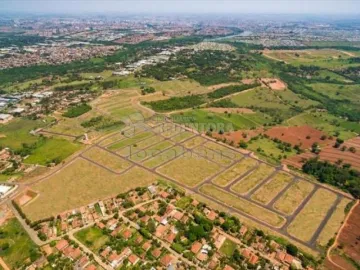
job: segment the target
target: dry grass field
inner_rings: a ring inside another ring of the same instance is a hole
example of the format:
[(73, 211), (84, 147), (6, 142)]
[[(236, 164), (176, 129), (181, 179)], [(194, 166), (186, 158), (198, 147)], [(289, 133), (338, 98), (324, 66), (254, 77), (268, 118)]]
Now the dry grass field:
[(213, 150), (207, 148), (202, 145), (199, 146), (193, 149), (193, 153), (194, 152), (216, 163), (222, 165), (220, 166), (225, 166), (230, 165), (233, 161), (230, 159), (224, 156), (220, 153)]
[(124, 156), (128, 156), (133, 153), (135, 153), (144, 149), (160, 142), (164, 140), (161, 136), (158, 136), (156, 135), (148, 138), (137, 143), (135, 141), (134, 144), (130, 145), (120, 149), (121, 150), (116, 151), (116, 153), (121, 155)]
[(147, 160), (143, 163), (143, 165), (149, 168), (154, 168), (164, 163), (169, 160), (178, 156), (182, 155), (185, 151), (184, 147), (180, 146), (175, 146)]
[(217, 143), (209, 141), (204, 144), (204, 146), (210, 149), (217, 151), (223, 155), (224, 156), (229, 158), (233, 160), (237, 160), (243, 157), (244, 156), (240, 153), (227, 147)]
[(158, 154), (162, 151), (175, 145), (171, 142), (166, 140), (166, 141), (159, 142), (159, 143), (148, 148), (144, 150), (140, 150), (140, 151), (130, 155), (130, 158), (131, 160), (139, 162), (147, 158), (152, 157), (153, 157)]
[(171, 140), (177, 143), (181, 142), (193, 136), (194, 136), (194, 134), (190, 132), (186, 131), (184, 132), (183, 132), (171, 138)]
[(150, 137), (154, 134), (151, 132), (145, 132), (137, 134), (130, 138), (126, 138), (109, 146), (108, 148), (111, 150), (117, 150), (127, 146), (133, 145), (138, 143), (139, 140), (145, 139)]
[(276, 227), (280, 227), (285, 221), (282, 217), (264, 208), (259, 207), (246, 200), (237, 197), (210, 184), (206, 184), (200, 187), (200, 191), (204, 194), (208, 195), (217, 200), (224, 203), (229, 206), (231, 206), (260, 220), (267, 223), (272, 226)]
[(157, 169), (157, 171), (189, 187), (193, 187), (197, 185), (213, 175), (220, 169), (219, 165), (198, 156), (193, 153), (188, 153), (172, 161)]
[(305, 241), (309, 241), (322, 221), (325, 217), (328, 211), (336, 199), (336, 195), (328, 190), (323, 189), (319, 189), (296, 217), (293, 222), (289, 225), (288, 230), (289, 233), (299, 239)]
[(250, 174), (236, 183), (232, 186), (231, 185), (231, 190), (237, 193), (241, 194), (245, 194), (252, 190), (257, 185), (263, 180), (267, 178), (269, 175), (275, 171), (275, 168), (267, 165), (265, 164), (260, 164), (258, 168), (256, 169)]
[(266, 204), (270, 202), (273, 198), (291, 182), (293, 178), (292, 176), (284, 172), (279, 172), (259, 189), (253, 194), (252, 199), (261, 203)]
[(245, 173), (258, 164), (254, 159), (247, 158), (235, 164), (227, 170), (218, 175), (217, 177), (212, 180), (213, 183), (220, 186), (226, 186), (232, 182), (237, 178)]
[(108, 168), (117, 173), (119, 173), (125, 170), (131, 166), (131, 163), (117, 156), (102, 149), (98, 147), (96, 147), (92, 148), (83, 154), (83, 156), (90, 159), (95, 162), (100, 164)]
[(301, 203), (307, 196), (312, 190), (314, 187), (314, 185), (308, 182), (303, 180), (300, 180), (294, 183), (274, 204), (274, 208), (286, 214), (290, 214), (294, 212)]
[(186, 148), (190, 148), (190, 149), (194, 148), (198, 146), (206, 141), (206, 139), (198, 136), (196, 137), (195, 137), (191, 139), (190, 139), (183, 143), (183, 144)]
[(103, 198), (116, 195), (122, 193), (139, 186), (146, 186), (152, 183), (158, 179), (154, 174), (137, 167), (131, 169), (123, 175), (116, 175), (83, 159), (78, 159), (57, 173), (51, 176), (47, 179), (32, 186), (32, 190), (39, 193), (39, 196), (23, 208), (24, 213), (28, 216), (30, 220), (36, 220), (59, 214), (59, 213), (82, 206)]
[(325, 226), (324, 229), (317, 240), (318, 243), (322, 246), (326, 246), (326, 245), (331, 238), (335, 236), (339, 229), (346, 216), (344, 209), (345, 209), (346, 205), (350, 203), (352, 201), (346, 198), (343, 198), (338, 205), (335, 211), (328, 222)]
[(124, 135), (123, 135), (119, 132), (117, 132), (113, 135), (112, 135), (109, 137), (103, 140), (98, 144), (101, 146), (106, 146), (114, 143), (123, 139), (124, 139)]

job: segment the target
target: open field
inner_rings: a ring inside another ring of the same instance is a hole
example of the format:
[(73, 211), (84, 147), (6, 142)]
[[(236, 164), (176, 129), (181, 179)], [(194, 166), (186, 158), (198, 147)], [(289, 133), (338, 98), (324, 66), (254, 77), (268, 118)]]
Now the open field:
[(135, 144), (140, 140), (148, 138), (152, 136), (154, 134), (151, 132), (145, 132), (137, 134), (136, 133), (133, 137), (127, 138), (126, 138), (118, 142), (116, 142), (108, 147), (111, 150), (117, 150), (127, 146), (130, 146)]
[(234, 150), (220, 144), (210, 141), (209, 141), (204, 144), (205, 147), (216, 151), (220, 153), (225, 157), (229, 158), (233, 160), (237, 160), (243, 157), (244, 156), (240, 153)]
[(338, 231), (340, 227), (346, 216), (345, 209), (345, 207), (351, 202), (348, 198), (343, 198), (337, 206), (336, 209), (327, 223), (324, 228), (324, 229), (317, 240), (318, 244), (322, 246), (326, 246), (328, 243), (329, 239), (331, 239)]
[(286, 214), (292, 214), (310, 193), (311, 191), (314, 187), (314, 185), (308, 182), (303, 180), (299, 180), (290, 186), (290, 188), (275, 202), (274, 207), (276, 209)]
[(147, 139), (143, 140), (138, 143), (135, 143), (124, 147), (115, 152), (123, 156), (127, 156), (131, 154), (135, 153), (144, 149), (151, 146), (163, 141), (165, 139), (160, 136), (154, 135), (156, 136), (152, 136)]
[(185, 152), (185, 148), (181, 146), (175, 146), (171, 148), (143, 162), (143, 165), (150, 168), (154, 168), (172, 159), (181, 155)]
[(29, 263), (34, 261), (40, 257), (41, 255), (40, 251), (36, 245), (32, 241), (17, 219), (13, 217), (13, 219), (8, 220), (5, 224), (0, 227), (2, 234), (0, 241), (0, 245), (9, 244), (9, 248), (1, 251), (1, 256), (7, 265), (12, 269), (18, 269)]
[(173, 80), (169, 81), (161, 81), (152, 83), (148, 86), (154, 87), (156, 91), (159, 91), (164, 93), (169, 96), (183, 96), (191, 94), (201, 94), (206, 93), (211, 91), (213, 90), (210, 90), (206, 87), (201, 85), (197, 82), (192, 80)]
[(218, 201), (222, 202), (252, 216), (275, 227), (279, 227), (283, 224), (285, 220), (281, 217), (274, 213), (264, 208), (261, 208), (255, 205), (248, 201), (235, 196), (214, 186), (209, 184), (206, 184), (200, 187), (200, 192), (206, 195), (210, 196)]
[(166, 141), (159, 142), (159, 143), (150, 147), (145, 150), (141, 150), (137, 152), (130, 155), (130, 159), (138, 162), (150, 157), (153, 157), (162, 151), (173, 146), (174, 144), (171, 142), (166, 140)]
[(215, 174), (220, 168), (217, 164), (188, 152), (188, 153), (164, 165), (157, 169), (157, 171), (189, 187), (193, 187)]
[(82, 148), (81, 144), (71, 142), (67, 140), (51, 138), (52, 139), (46, 139), (44, 143), (42, 143), (39, 147), (35, 149), (27, 159), (25, 159), (25, 163), (36, 164), (46, 165), (53, 162), (60, 162), (65, 159), (69, 156)]
[(274, 172), (275, 170), (274, 168), (265, 164), (260, 164), (253, 172), (244, 178), (243, 178), (232, 186), (231, 185), (231, 190), (237, 193), (241, 194), (245, 194), (252, 190), (256, 186), (264, 180)]
[(199, 146), (193, 149), (193, 153), (199, 154), (201, 156), (218, 164), (222, 166), (230, 165), (233, 161), (227, 157), (218, 152), (215, 151), (207, 148), (202, 145)]
[(310, 86), (317, 92), (318, 92), (331, 98), (331, 99), (338, 100), (344, 100), (346, 99), (351, 101), (352, 103), (360, 105), (360, 94), (358, 90), (360, 86), (360, 85), (356, 84), (350, 85), (344, 85), (325, 83), (316, 83), (308, 85)]
[(171, 138), (171, 140), (177, 143), (181, 142), (193, 136), (194, 136), (194, 134), (190, 132), (186, 131), (184, 132), (183, 132)]
[(117, 173), (119, 173), (127, 169), (131, 166), (131, 163), (120, 157), (106, 151), (98, 147), (94, 147), (82, 154), (82, 156), (83, 156), (95, 162), (108, 168)]
[(153, 182), (157, 179), (153, 174), (140, 168), (134, 167), (122, 175), (116, 175), (94, 164), (82, 159), (77, 159), (59, 172), (40, 182), (32, 186), (33, 190), (39, 193), (38, 197), (23, 208), (23, 210), (30, 220), (36, 220), (48, 217), (75, 208), (91, 203), (95, 200), (125, 192), (132, 188), (139, 186), (145, 186)]
[(328, 211), (336, 199), (336, 195), (324, 189), (319, 189), (314, 195), (296, 217), (292, 223), (288, 226), (288, 232), (292, 235), (304, 241), (309, 241), (322, 221), (325, 217)]
[(297, 115), (294, 117), (285, 121), (288, 126), (299, 126), (308, 125), (314, 128), (318, 129), (322, 131), (328, 135), (334, 135), (335, 133), (339, 133), (339, 137), (344, 140), (352, 138), (356, 136), (356, 133), (360, 133), (360, 124), (354, 122), (350, 122), (340, 118), (336, 117), (325, 112), (304, 112), (304, 113)]
[(109, 240), (109, 237), (103, 233), (103, 231), (97, 227), (93, 226), (95, 227), (91, 227), (81, 230), (75, 234), (75, 237), (81, 242), (88, 247), (94, 252), (98, 252), (101, 247)]
[(34, 121), (26, 119), (18, 118), (13, 120), (9, 123), (0, 126), (0, 146), (4, 147), (8, 147), (12, 149), (17, 149), (21, 148), (23, 142), (24, 143), (31, 144), (36, 142), (39, 138), (29, 133), (31, 131), (45, 126), (47, 124), (39, 120)]
[(293, 178), (292, 176), (288, 174), (283, 172), (279, 172), (259, 189), (253, 194), (251, 198), (256, 201), (260, 202), (264, 204), (268, 204), (272, 199), (274, 199), (277, 194), (282, 190), (291, 182)]
[(321, 49), (317, 50), (313, 49), (307, 50), (266, 50), (263, 52), (264, 56), (298, 66), (301, 65), (313, 65), (325, 68), (342, 68), (357, 65), (355, 64), (350, 64), (347, 59), (351, 57), (350, 55), (342, 51), (331, 49)]
[(333, 141), (326, 138), (325, 140), (321, 140), (321, 136), (326, 135), (322, 132), (309, 126), (285, 127), (280, 126), (278, 127), (274, 127), (270, 129), (265, 131), (265, 134), (272, 138), (276, 138), (284, 142), (290, 143), (292, 145), (300, 145), (301, 148), (306, 149), (311, 148), (312, 144), (316, 142), (320, 145), (326, 145), (332, 143)]
[(206, 139), (205, 139), (201, 137), (197, 136), (198, 137), (192, 138), (183, 143), (183, 145), (187, 148), (191, 149), (196, 147), (204, 143), (205, 141), (206, 143)]
[(219, 251), (223, 254), (229, 257), (231, 257), (232, 256), (234, 252), (237, 247), (237, 245), (232, 241), (228, 239), (226, 239), (220, 248)]
[(220, 186), (225, 186), (229, 184), (235, 180), (237, 178), (245, 173), (258, 164), (255, 160), (251, 159), (245, 159), (235, 164), (227, 170), (221, 173), (212, 180), (213, 183)]

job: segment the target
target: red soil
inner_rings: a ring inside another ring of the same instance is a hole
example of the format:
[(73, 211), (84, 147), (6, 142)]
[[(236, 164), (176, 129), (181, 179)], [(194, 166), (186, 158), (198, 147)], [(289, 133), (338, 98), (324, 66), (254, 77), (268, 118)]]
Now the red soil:
[(301, 126), (297, 127), (274, 127), (266, 131), (265, 134), (272, 138), (277, 138), (283, 142), (287, 142), (294, 146), (299, 144), (302, 149), (306, 149), (311, 148), (312, 144), (316, 142), (320, 145), (327, 145), (332, 143), (333, 141), (328, 139), (324, 140), (320, 140), (321, 136), (326, 135), (320, 131), (309, 126)]
[(303, 164), (303, 160), (307, 160), (316, 157), (316, 155), (310, 152), (306, 152), (308, 153), (302, 153), (302, 154), (290, 157), (282, 161), (282, 163), (287, 165), (290, 166), (294, 167), (298, 169), (301, 169)]

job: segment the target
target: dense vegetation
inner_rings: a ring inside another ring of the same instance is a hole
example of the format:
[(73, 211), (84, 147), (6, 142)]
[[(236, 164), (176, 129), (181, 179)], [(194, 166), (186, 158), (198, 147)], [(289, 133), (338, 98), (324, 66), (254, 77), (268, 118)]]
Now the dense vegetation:
[(170, 99), (157, 101), (149, 102), (144, 102), (145, 105), (148, 105), (156, 111), (162, 112), (169, 111), (184, 109), (189, 108), (200, 106), (200, 105), (205, 103), (205, 100), (203, 95), (188, 95), (190, 96), (180, 97), (171, 97)]
[(85, 103), (82, 103), (74, 106), (72, 106), (62, 115), (69, 118), (74, 118), (79, 116), (91, 110), (92, 107), (89, 105)]
[(240, 92), (241, 92), (248, 89), (254, 88), (260, 86), (260, 84), (258, 83), (253, 83), (255, 84), (250, 84), (234, 85), (220, 88), (208, 94), (208, 97), (211, 98), (216, 99), (221, 98), (225, 96)]
[(349, 192), (356, 198), (360, 198), (360, 173), (357, 171), (351, 169), (349, 165), (345, 164), (341, 167), (331, 164), (328, 162), (319, 161), (318, 159), (311, 159), (304, 163), (302, 168), (304, 172), (313, 175), (319, 179), (319, 181), (325, 183), (336, 186)]

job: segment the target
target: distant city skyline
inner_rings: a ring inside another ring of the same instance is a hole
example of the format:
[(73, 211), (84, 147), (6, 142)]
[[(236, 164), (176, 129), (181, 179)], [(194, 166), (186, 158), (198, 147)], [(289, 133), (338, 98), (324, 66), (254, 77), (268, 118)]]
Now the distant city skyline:
[(106, 1), (94, 0), (90, 1), (52, 0), (24, 0), (20, 1), (14, 0), (0, 0), (0, 12), (16, 12), (39, 13), (131, 13), (226, 13), (236, 13), (240, 14), (249, 13), (286, 14), (360, 14), (360, 1), (356, 0), (347, 0), (343, 1), (329, 0), (279, 0), (275, 1), (265, 0), (259, 0), (251, 1), (247, 0), (229, 1), (221, 1), (215, 0), (211, 1), (205, 0), (201, 1), (175, 0), (154, 1), (150, 0), (146, 1), (128, 1), (118, 0)]

